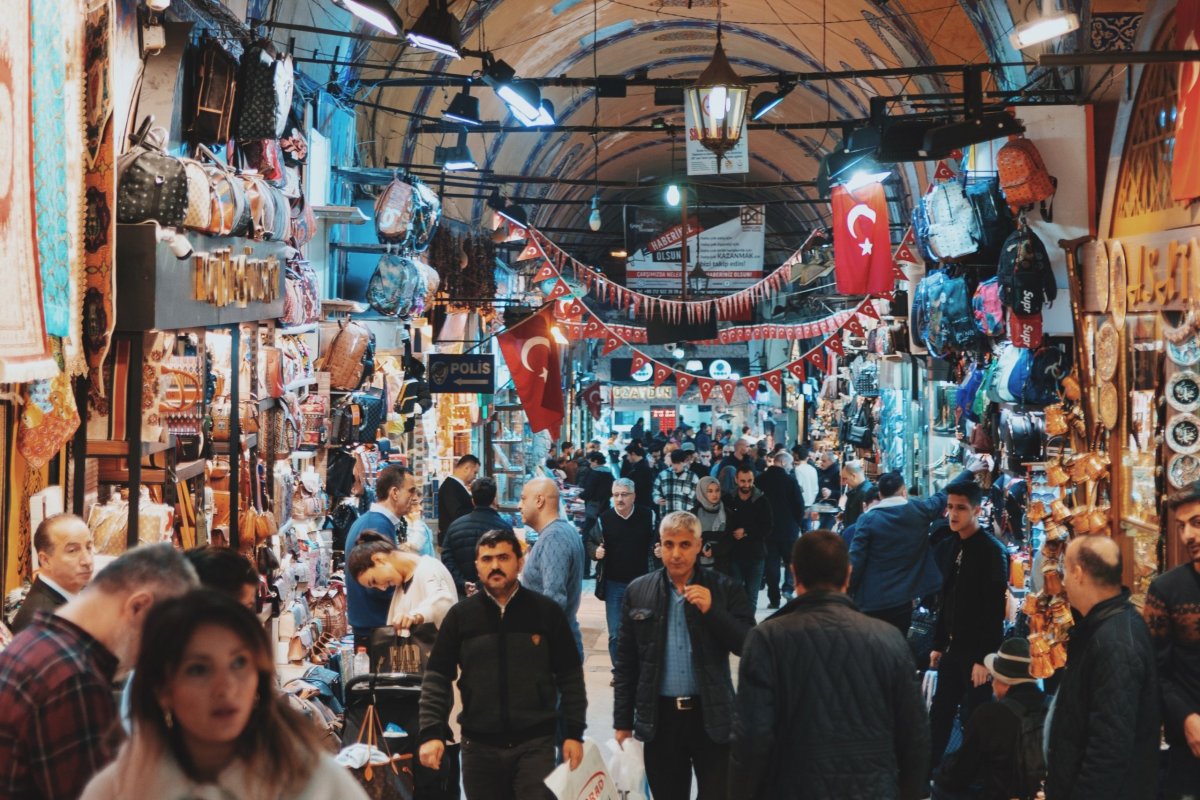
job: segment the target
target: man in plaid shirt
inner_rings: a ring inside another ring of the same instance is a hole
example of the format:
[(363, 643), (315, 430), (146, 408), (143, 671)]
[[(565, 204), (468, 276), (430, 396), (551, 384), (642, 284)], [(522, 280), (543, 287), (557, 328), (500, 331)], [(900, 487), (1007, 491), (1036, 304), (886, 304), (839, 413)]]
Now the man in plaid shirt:
[(670, 455), (670, 466), (662, 470), (654, 480), (653, 497), (662, 515), (678, 511), (691, 511), (696, 501), (696, 490), (698, 482), (698, 476), (688, 468), (689, 453), (682, 450), (673, 450)]
[(195, 572), (183, 556), (168, 543), (134, 548), (103, 569), (83, 591), (51, 615), (40, 612), (0, 655), (0, 798), (75, 800), (93, 776), (112, 759), (111, 739), (118, 722), (113, 690), (114, 677), (133, 668), (140, 648), (141, 627), (148, 609), (159, 600), (179, 595), (198, 584)]

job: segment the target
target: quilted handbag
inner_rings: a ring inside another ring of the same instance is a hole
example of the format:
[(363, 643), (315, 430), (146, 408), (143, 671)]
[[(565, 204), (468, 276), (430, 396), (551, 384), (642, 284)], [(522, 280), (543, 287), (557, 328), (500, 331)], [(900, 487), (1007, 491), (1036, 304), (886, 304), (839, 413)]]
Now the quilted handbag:
[(314, 238), (316, 230), (316, 218), (311, 206), (302, 195), (291, 200), (291, 233), (293, 246), (299, 249), (305, 246)]
[(152, 128), (153, 118), (148, 116), (132, 139), (132, 147), (118, 159), (118, 188), (117, 201), (118, 223), (139, 223), (152, 220), (166, 226), (182, 226), (188, 207), (188, 177), (183, 161), (166, 154), (163, 149), (167, 137), (164, 128)]
[(281, 319), (284, 325), (290, 327), (306, 325), (320, 321), (320, 311), (319, 286), (316, 274), (309, 262), (297, 259), (288, 262), (285, 273), (284, 313)]
[(425, 183), (417, 181), (415, 185), (416, 204), (414, 210), (412, 229), (411, 248), (416, 252), (423, 252), (428, 248), (437, 229), (441, 215), (441, 201), (437, 194)]
[(211, 181), (202, 163), (191, 159), (183, 159), (188, 187), (188, 201), (183, 224), (187, 228), (207, 233), (213, 233), (213, 195)]
[(385, 398), (381, 390), (374, 389), (363, 392), (354, 392), (333, 411), (332, 436), (334, 442), (339, 444), (372, 443), (378, 440), (378, 430), (386, 420)]
[(294, 69), (290, 55), (277, 55), (270, 41), (259, 41), (247, 48), (243, 55), (237, 93), (238, 108), (237, 137), (244, 140), (279, 139), (285, 132), (288, 116), (291, 109), (294, 84)]
[(424, 280), (420, 271), (410, 258), (386, 253), (380, 260), (368, 284), (366, 297), (372, 308), (385, 316), (400, 317), (408, 316), (412, 310), (417, 291), (423, 287)]
[(922, 200), (929, 223), (929, 237), (930, 248), (938, 260), (954, 260), (968, 256), (976, 252), (982, 236), (975, 213), (962, 185), (957, 181), (948, 181), (935, 184)]
[(330, 373), (330, 382), (331, 388), (344, 391), (354, 391), (374, 373), (374, 354), (375, 342), (374, 335), (363, 324), (343, 319), (339, 324), (339, 331), (322, 356), (322, 369)]
[(405, 245), (411, 233), (411, 225), (414, 212), (414, 190), (412, 186), (396, 177), (382, 192), (375, 204), (375, 224), (377, 236), (380, 242)]

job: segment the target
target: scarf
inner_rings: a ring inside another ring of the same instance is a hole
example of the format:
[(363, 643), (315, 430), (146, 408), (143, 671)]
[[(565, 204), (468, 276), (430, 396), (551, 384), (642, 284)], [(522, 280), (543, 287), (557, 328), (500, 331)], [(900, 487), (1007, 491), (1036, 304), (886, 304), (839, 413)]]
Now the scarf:
[(716, 478), (704, 477), (698, 481), (696, 493), (697, 506), (696, 514), (701, 523), (702, 531), (724, 531), (726, 527), (726, 515), (723, 500), (718, 500), (716, 504), (710, 504), (707, 499), (706, 489), (709, 484), (719, 484)]

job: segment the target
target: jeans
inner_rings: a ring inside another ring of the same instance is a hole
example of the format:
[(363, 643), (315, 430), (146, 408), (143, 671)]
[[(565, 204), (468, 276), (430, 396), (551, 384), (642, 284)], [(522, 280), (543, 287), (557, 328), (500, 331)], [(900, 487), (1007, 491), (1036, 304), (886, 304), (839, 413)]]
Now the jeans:
[(793, 584), (789, 568), (791, 561), (792, 549), (798, 537), (793, 535), (785, 537), (769, 536), (766, 542), (767, 552), (765, 564), (768, 598), (770, 603), (777, 606), (781, 599), (781, 592), (788, 595), (793, 594)]
[(937, 687), (930, 709), (930, 721), (932, 765), (935, 769), (941, 762), (950, 739), (955, 717), (962, 705), (962, 722), (964, 730), (975, 708), (991, 699), (992, 695), (991, 684), (986, 682), (977, 688), (971, 685), (971, 675), (973, 664), (969, 659), (949, 651), (942, 656), (937, 669), (938, 675)]
[(721, 800), (726, 797), (726, 781), (728, 762), (728, 744), (714, 742), (708, 735), (703, 724), (703, 717), (698, 698), (694, 707), (686, 711), (677, 710), (672, 699), (660, 697), (654, 739), (645, 744), (644, 755), (647, 777), (654, 800), (690, 800), (693, 770), (698, 784), (698, 800)]
[(733, 576), (742, 586), (750, 602), (752, 609), (757, 609), (758, 598), (762, 583), (764, 571), (764, 559), (759, 559), (752, 561), (733, 560), (732, 564)]
[(608, 649), (611, 661), (615, 668), (618, 636), (621, 622), (621, 612), (623, 599), (629, 583), (607, 582), (605, 590), (605, 605), (608, 636)]
[(462, 768), (463, 786), (468, 800), (540, 800), (553, 797), (542, 781), (555, 767), (554, 736), (544, 736), (510, 747), (503, 747), (477, 742), (464, 738), (462, 745)]

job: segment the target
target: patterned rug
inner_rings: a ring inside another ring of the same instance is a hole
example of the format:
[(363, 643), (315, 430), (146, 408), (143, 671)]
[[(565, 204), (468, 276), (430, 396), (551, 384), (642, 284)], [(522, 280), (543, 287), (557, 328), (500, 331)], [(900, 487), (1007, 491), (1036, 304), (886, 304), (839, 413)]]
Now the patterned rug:
[(110, 76), (110, 42), (112, 30), (110, 7), (107, 0), (101, 0), (88, 10), (85, 29), (84, 64), (87, 71), (85, 101), (85, 142), (86, 146), (84, 259), (85, 271), (83, 306), (83, 342), (89, 370), (89, 402), (100, 414), (107, 414), (102, 367), (109, 348), (114, 324), (115, 273), (113, 269), (113, 251), (115, 232), (115, 154)]
[(0, 281), (5, 286), (6, 302), (0, 305), (0, 382), (22, 382), (54, 376), (58, 370), (52, 358), (44, 322), (34, 203), (31, 103), (31, 0), (14, 0), (5, 4), (4, 12), (0, 14), (0, 253), (5, 254), (0, 264)]

